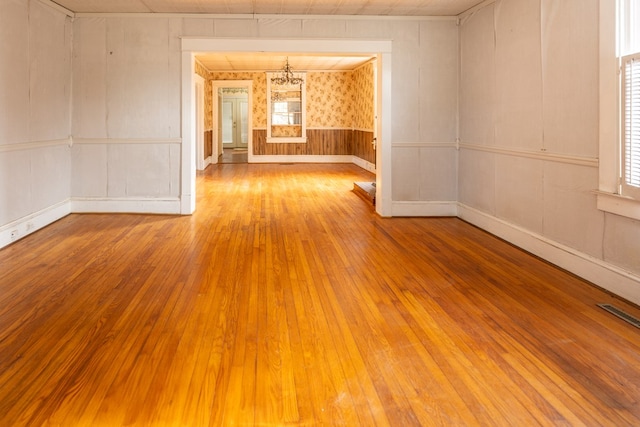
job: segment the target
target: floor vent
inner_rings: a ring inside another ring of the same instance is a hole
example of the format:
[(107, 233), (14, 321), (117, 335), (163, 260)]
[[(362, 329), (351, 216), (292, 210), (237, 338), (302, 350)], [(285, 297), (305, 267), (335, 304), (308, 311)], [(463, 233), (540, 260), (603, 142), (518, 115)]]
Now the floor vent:
[(627, 322), (639, 328), (640, 328), (640, 319), (637, 318), (610, 304), (596, 304), (600, 307), (614, 315)]

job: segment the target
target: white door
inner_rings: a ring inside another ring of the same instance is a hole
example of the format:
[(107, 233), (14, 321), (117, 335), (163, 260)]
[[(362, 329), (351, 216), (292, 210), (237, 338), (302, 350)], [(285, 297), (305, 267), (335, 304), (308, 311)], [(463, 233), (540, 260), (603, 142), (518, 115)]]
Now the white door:
[(248, 148), (248, 107), (247, 94), (239, 94), (241, 95), (232, 97), (224, 96), (222, 103), (222, 122), (221, 124), (223, 148)]

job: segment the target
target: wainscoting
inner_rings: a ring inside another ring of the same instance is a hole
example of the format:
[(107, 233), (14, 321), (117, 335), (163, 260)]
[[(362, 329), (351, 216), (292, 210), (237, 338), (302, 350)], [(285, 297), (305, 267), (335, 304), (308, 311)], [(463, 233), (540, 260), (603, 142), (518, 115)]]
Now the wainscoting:
[(322, 156), (341, 156), (348, 155), (355, 156), (375, 165), (375, 151), (372, 144), (373, 132), (347, 129), (307, 129), (307, 143), (266, 143), (266, 130), (262, 129), (253, 130), (253, 155)]
[(211, 130), (206, 130), (204, 136), (204, 158), (207, 159), (207, 158), (212, 156), (213, 154), (212, 146), (213, 142), (213, 131)]

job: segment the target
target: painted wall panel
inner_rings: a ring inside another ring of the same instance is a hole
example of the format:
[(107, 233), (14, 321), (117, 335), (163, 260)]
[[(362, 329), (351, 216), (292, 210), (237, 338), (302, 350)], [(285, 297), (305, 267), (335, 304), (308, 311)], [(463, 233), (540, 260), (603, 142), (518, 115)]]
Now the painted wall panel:
[(291, 37), (298, 38), (302, 37), (303, 32), (302, 29), (302, 20), (298, 19), (276, 18), (262, 18), (258, 20), (258, 33), (260, 37), (284, 37), (288, 38)]
[(460, 150), (458, 157), (459, 161), (458, 168), (460, 172), (458, 180), (458, 199), (461, 203), (490, 214), (495, 215), (495, 194), (496, 190), (495, 171), (495, 154), (480, 151), (470, 150)]
[(304, 37), (336, 38), (340, 38), (346, 36), (346, 22), (343, 20), (333, 19), (329, 20), (327, 19), (304, 19), (302, 22), (302, 31)]
[(420, 100), (422, 89), (419, 82), (420, 68), (420, 56), (415, 53), (420, 51), (420, 25), (416, 22), (401, 22), (393, 24), (393, 48), (394, 52), (392, 73), (393, 77), (392, 88), (393, 95), (391, 108), (393, 112), (392, 131), (394, 141), (409, 142), (420, 142), (419, 135), (421, 117), (420, 106)]
[[(182, 121), (180, 115), (174, 113), (181, 109), (181, 79), (182, 75), (181, 48), (182, 20), (178, 18), (169, 19), (168, 26), (169, 37), (167, 61), (167, 80), (172, 83), (166, 85), (166, 100), (167, 104), (166, 119), (167, 134), (169, 138), (179, 138), (182, 132), (181, 125)], [(180, 82), (179, 84), (173, 84), (173, 82)]]
[(71, 131), (71, 82), (72, 22), (65, 15), (39, 2), (23, 0), (0, 1), (0, 109), (0, 228), (10, 223), (23, 235), (33, 230), (40, 214), (48, 209), (61, 206), (68, 200), (70, 193), (70, 150), (67, 142)]
[(73, 110), (72, 133), (75, 138), (107, 138), (107, 106), (106, 102), (107, 92), (107, 70), (106, 65), (107, 55), (106, 30), (106, 20), (102, 18), (88, 18), (75, 21), (74, 26), (73, 49)]
[(415, 201), (420, 200), (420, 148), (416, 147), (394, 147), (392, 151), (392, 194), (393, 200), (410, 201)]
[(346, 36), (349, 38), (380, 39), (391, 40), (394, 33), (393, 28), (393, 23), (391, 20), (387, 21), (377, 20), (348, 20), (346, 23)]
[(545, 180), (544, 189), (544, 235), (554, 240), (593, 256), (602, 259), (602, 252), (604, 220), (604, 213), (596, 208), (596, 196), (592, 191), (597, 188), (598, 178), (598, 172), (596, 168), (551, 162), (546, 162), (544, 169)]
[(0, 226), (15, 221), (59, 203), (68, 199), (70, 195), (70, 162), (69, 147), (65, 145), (55, 145), (29, 149), (0, 152)]
[(605, 260), (619, 266), (628, 271), (640, 272), (640, 221), (616, 215), (607, 214), (605, 223), (604, 234), (608, 236), (616, 236), (616, 238), (606, 240), (603, 250)]
[(258, 21), (249, 19), (226, 19), (224, 20), (217, 20), (213, 21), (214, 27), (214, 32), (216, 37), (258, 37)]
[(594, 157), (598, 157), (598, 88), (599, 46), (598, 32), (591, 30), (593, 23), (598, 21), (599, 2), (595, 0), (566, 0), (561, 2), (550, 0), (542, 0), (542, 32), (543, 54), (542, 59), (543, 81), (544, 147), (550, 152)]
[(207, 36), (211, 37), (215, 35), (214, 28), (214, 21), (210, 19), (202, 18), (203, 19), (193, 18), (184, 18), (182, 21), (182, 29), (181, 34), (188, 37), (193, 36), (203, 37)]
[(460, 77), (459, 135), (461, 141), (475, 144), (488, 145), (493, 145), (495, 140), (495, 125), (494, 121), (495, 113), (495, 48), (493, 22), (494, 5), (490, 5), (478, 11), (470, 18), (464, 20), (460, 28)]
[(420, 141), (437, 142), (450, 142), (455, 141), (457, 136), (458, 84), (458, 27), (454, 21), (432, 21), (420, 23), (420, 29), (419, 56), (420, 60), (419, 69), (419, 88), (420, 121), (419, 137)]
[(69, 199), (70, 195), (71, 162), (70, 149), (69, 145), (55, 145), (57, 146), (43, 147), (36, 149), (30, 151), (31, 173), (30, 179), (33, 204), (32, 211), (39, 211), (48, 207)]
[(496, 159), (495, 196), (496, 206), (495, 210), (496, 216), (509, 222), (526, 228), (536, 233), (542, 234), (543, 229), (543, 204), (538, 202), (543, 199), (543, 161), (539, 160), (512, 156), (505, 156), (497, 155)]
[(107, 133), (109, 138), (169, 138), (179, 134), (179, 119), (180, 110), (174, 108), (180, 105), (179, 89), (181, 81), (170, 79), (175, 77), (172, 65), (180, 61), (180, 52), (171, 49), (174, 45), (170, 40), (169, 31), (170, 19), (122, 18), (114, 18), (107, 21), (107, 122)]
[(496, 145), (503, 147), (520, 148), (530, 150), (539, 150), (542, 146), (542, 75), (540, 61), (541, 56), (540, 35), (540, 5), (538, 1), (524, 0), (496, 1), (495, 14), (495, 36), (496, 40), (495, 59), (496, 100), (495, 121)]
[(107, 150), (108, 144), (74, 144), (72, 148), (72, 170), (71, 193), (73, 197), (90, 197), (103, 198), (108, 196), (108, 179), (107, 163), (108, 157)]
[(30, 31), (30, 133), (30, 141), (37, 141), (68, 138), (71, 121), (70, 99), (71, 93), (71, 70), (72, 28), (70, 19), (49, 7), (37, 2), (33, 2), (29, 21)]
[[(436, 201), (453, 201), (457, 200), (457, 150), (454, 148), (426, 148), (424, 147), (420, 149), (420, 190), (419, 200)], [(399, 165), (400, 169), (405, 166)]]
[(18, 151), (0, 152), (0, 226), (15, 221), (34, 212), (31, 208), (32, 204), (31, 181), (31, 166), (30, 155), (27, 150), (20, 150)]
[(171, 165), (176, 163), (170, 158), (175, 152), (170, 149), (170, 144), (112, 144), (108, 146), (107, 151), (108, 197), (115, 198), (137, 198), (178, 197), (178, 188), (171, 188), (171, 183), (176, 181), (171, 179)]
[(0, 5), (0, 53), (0, 144), (5, 144), (28, 141), (29, 135), (29, 46), (28, 5), (26, 1), (2, 1)]

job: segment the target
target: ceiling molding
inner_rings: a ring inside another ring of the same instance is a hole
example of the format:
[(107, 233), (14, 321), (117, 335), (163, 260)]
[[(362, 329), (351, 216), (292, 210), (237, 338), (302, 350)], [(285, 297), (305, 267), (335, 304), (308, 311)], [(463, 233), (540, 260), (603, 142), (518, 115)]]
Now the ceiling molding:
[[(85, 13), (75, 13), (73, 16), (77, 18), (181, 18), (204, 19), (229, 20), (251, 20), (270, 19), (305, 20), (349, 20), (353, 21), (374, 20), (415, 21), (443, 21), (458, 20), (458, 15), (436, 16), (423, 16), (387, 15), (320, 15), (280, 14), (211, 14), (189, 13), (155, 13), (151, 12), (139, 13), (109, 13), (103, 12)], [(48, 0), (39, 0), (43, 2)]]

